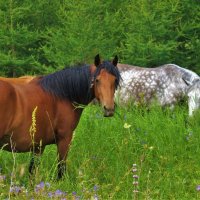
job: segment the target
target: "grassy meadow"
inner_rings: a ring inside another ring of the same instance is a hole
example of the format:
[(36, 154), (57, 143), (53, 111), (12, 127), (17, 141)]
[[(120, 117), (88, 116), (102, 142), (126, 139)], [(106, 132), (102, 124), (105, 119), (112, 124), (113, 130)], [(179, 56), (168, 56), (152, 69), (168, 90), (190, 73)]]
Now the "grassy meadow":
[(173, 112), (167, 109), (163, 110), (159, 107), (153, 107), (149, 110), (140, 108), (130, 107), (122, 108), (118, 107), (114, 117), (110, 118), (104, 118), (101, 110), (98, 106), (90, 105), (85, 109), (78, 126), (74, 133), (74, 137), (69, 152), (67, 162), (67, 172), (63, 181), (56, 181), (56, 172), (57, 158), (55, 145), (48, 146), (45, 150), (44, 154), (38, 159), (37, 170), (35, 177), (30, 179), (28, 175), (28, 168), (30, 157), (30, 153), (22, 154), (15, 154), (0, 150), (0, 199), (90, 199), (178, 199), (196, 199), (200, 198), (200, 192), (198, 186), (200, 183), (200, 113), (198, 113), (192, 118), (188, 118), (187, 106), (177, 106)]

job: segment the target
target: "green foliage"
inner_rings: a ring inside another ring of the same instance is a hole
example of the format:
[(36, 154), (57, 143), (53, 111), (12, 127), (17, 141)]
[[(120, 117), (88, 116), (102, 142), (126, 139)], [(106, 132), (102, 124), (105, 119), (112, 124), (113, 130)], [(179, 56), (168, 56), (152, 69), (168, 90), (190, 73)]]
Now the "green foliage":
[(150, 67), (168, 63), (174, 63), (187, 68), (200, 72), (199, 66), (200, 42), (200, 2), (197, 0), (176, 0), (164, 1), (136, 0), (132, 1), (128, 0), (123, 1), (119, 0), (102, 1), (98, 0), (90, 1), (78, 1), (60, 0), (54, 1), (46, 0), (26, 1), (12, 0), (5, 1), (0, 0), (0, 73), (9, 76), (17, 76), (27, 74), (36, 74), (47, 73), (54, 70), (78, 63), (93, 62), (93, 57), (99, 52), (104, 58), (109, 59), (118, 54), (121, 62), (139, 66)]

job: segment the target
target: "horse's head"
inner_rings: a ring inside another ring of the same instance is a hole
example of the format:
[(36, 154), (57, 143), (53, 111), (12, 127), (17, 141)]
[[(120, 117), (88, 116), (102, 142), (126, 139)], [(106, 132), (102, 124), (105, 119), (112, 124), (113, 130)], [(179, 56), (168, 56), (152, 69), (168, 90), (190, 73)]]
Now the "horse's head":
[(95, 98), (99, 101), (102, 106), (104, 110), (104, 116), (109, 117), (109, 116), (113, 116), (115, 107), (114, 98), (114, 94), (116, 89), (119, 84), (120, 79), (120, 75), (117, 66), (118, 58), (116, 55), (112, 62), (105, 61), (101, 62), (98, 54), (95, 58), (95, 62), (96, 69), (94, 73), (94, 80), (93, 78), (94, 90)]
[(188, 104), (189, 110), (189, 114), (191, 117), (194, 111), (200, 108), (200, 79), (197, 80), (193, 83), (195, 84), (192, 84), (188, 90), (187, 94), (188, 96)]

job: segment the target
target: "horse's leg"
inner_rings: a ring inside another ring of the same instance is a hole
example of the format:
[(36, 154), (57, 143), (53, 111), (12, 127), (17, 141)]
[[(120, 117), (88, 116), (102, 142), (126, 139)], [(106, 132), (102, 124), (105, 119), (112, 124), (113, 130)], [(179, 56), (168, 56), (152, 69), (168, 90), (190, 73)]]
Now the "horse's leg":
[(58, 139), (57, 142), (58, 152), (59, 156), (58, 171), (58, 179), (61, 179), (63, 176), (66, 170), (66, 159), (69, 148), (70, 143), (72, 138), (72, 133), (71, 133), (67, 136), (69, 137), (63, 137)]

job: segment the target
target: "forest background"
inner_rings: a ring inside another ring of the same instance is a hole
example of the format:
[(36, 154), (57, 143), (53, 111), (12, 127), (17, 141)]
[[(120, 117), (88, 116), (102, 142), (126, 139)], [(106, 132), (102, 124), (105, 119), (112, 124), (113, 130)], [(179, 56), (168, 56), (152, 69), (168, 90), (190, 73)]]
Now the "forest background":
[(174, 63), (182, 67), (188, 68), (200, 74), (200, 0), (140, 0), (83, 0), (85, 1), (76, 0), (0, 0), (0, 75), (11, 77), (15, 77), (27, 74), (47, 74), (64, 67), (80, 63), (92, 63), (94, 57), (98, 52), (104, 59), (110, 59), (116, 54), (120, 57), (120, 62), (135, 65), (146, 67), (153, 67), (168, 63)]

